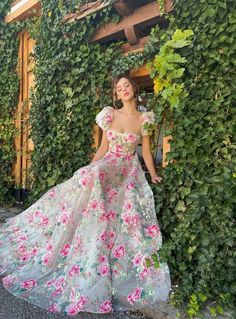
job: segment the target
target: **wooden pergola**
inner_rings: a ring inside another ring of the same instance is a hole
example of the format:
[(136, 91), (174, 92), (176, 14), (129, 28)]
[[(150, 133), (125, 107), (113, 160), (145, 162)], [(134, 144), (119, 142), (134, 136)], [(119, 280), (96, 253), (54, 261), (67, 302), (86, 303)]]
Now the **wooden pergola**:
[[(99, 0), (79, 6), (78, 11), (69, 14), (64, 17), (62, 23), (72, 23), (84, 18), (89, 15), (110, 6), (121, 15), (120, 23), (108, 23), (98, 28), (92, 36), (90, 41), (100, 43), (104, 45), (117, 41), (122, 40), (126, 42), (122, 47), (123, 54), (127, 55), (131, 53), (143, 51), (144, 47), (148, 40), (151, 28), (157, 24), (164, 28), (167, 24), (164, 15), (161, 15), (160, 9), (156, 0), (126, 0), (106, 1)], [(19, 66), (21, 82), (18, 106), (16, 112), (15, 125), (19, 128), (22, 126), (21, 136), (17, 137), (15, 141), (15, 148), (20, 151), (13, 169), (16, 185), (25, 185), (27, 178), (27, 170), (30, 166), (31, 160), (30, 154), (34, 148), (32, 141), (28, 137), (30, 128), (27, 125), (23, 127), (22, 123), (27, 120), (29, 111), (30, 105), (24, 106), (24, 103), (29, 97), (30, 88), (34, 86), (34, 73), (33, 75), (34, 61), (28, 58), (35, 45), (35, 41), (31, 39), (29, 34), (26, 30), (19, 35), (20, 39), (19, 56)], [(4, 20), (9, 24), (17, 20), (23, 20), (28, 17), (41, 15), (41, 5), (40, 0), (15, 0), (11, 6), (11, 10)], [(130, 69), (130, 75), (138, 83), (140, 87), (152, 89), (153, 83), (149, 75), (149, 71), (145, 64), (137, 69)], [(163, 157), (162, 166), (167, 166), (166, 154), (169, 150), (169, 144), (168, 142), (171, 137), (163, 137)], [(95, 124), (94, 131), (94, 136), (95, 144), (92, 146), (98, 146), (100, 141), (99, 134), (99, 129)], [(170, 13), (172, 10), (172, 0), (165, 0), (165, 13)]]

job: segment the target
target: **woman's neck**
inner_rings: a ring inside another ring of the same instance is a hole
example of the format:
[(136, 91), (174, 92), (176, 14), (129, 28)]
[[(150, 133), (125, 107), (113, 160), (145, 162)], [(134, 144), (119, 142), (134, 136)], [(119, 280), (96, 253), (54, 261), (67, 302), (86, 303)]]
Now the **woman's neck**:
[(135, 100), (133, 100), (131, 101), (123, 102), (123, 107), (121, 108), (122, 112), (126, 113), (128, 115), (136, 114), (137, 113), (137, 109)]

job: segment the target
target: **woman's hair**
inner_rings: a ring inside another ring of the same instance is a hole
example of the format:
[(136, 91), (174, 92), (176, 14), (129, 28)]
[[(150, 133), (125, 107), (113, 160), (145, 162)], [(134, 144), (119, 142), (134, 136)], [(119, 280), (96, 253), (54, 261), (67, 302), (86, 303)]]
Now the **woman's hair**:
[(122, 99), (118, 99), (116, 91), (116, 86), (118, 82), (121, 78), (125, 78), (126, 79), (132, 84), (134, 92), (134, 97), (136, 102), (136, 106), (138, 106), (139, 100), (138, 101), (139, 95), (139, 90), (137, 85), (134, 81), (129, 75), (125, 74), (124, 75), (120, 75), (114, 78), (112, 82), (112, 99), (114, 107), (118, 109), (122, 107), (123, 105), (123, 104), (121, 100)]

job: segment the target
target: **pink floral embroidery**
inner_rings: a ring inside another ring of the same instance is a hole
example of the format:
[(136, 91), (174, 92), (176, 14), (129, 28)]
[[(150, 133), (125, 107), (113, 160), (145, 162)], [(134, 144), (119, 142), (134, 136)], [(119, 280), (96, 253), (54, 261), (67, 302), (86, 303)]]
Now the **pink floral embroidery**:
[(48, 264), (51, 258), (51, 254), (52, 253), (48, 252), (44, 255), (43, 255), (41, 259), (42, 259), (42, 263), (45, 265), (49, 265)]
[(70, 216), (67, 212), (63, 211), (60, 215), (58, 221), (64, 225), (68, 224), (71, 219), (71, 214)]
[(82, 176), (83, 176), (87, 173), (87, 169), (81, 168), (79, 171), (79, 175)]
[(126, 154), (124, 157), (125, 161), (131, 161), (133, 158), (133, 154)]
[(53, 279), (52, 279), (48, 281), (47, 280), (46, 285), (47, 287), (51, 287), (53, 284), (55, 280)]
[(9, 275), (5, 277), (2, 279), (3, 286), (6, 288), (10, 287), (10, 286), (14, 280), (14, 277), (11, 275)]
[(86, 177), (82, 177), (80, 180), (80, 184), (83, 186), (87, 186), (89, 182), (88, 178)]
[(105, 230), (100, 236), (100, 240), (103, 241), (105, 241), (107, 238), (107, 233)]
[(125, 247), (122, 245), (118, 246), (113, 252), (113, 256), (116, 258), (121, 259), (124, 257), (126, 250), (125, 252)]
[(93, 199), (89, 204), (89, 205), (93, 210), (97, 209), (98, 205), (98, 203), (96, 199)]
[(129, 211), (133, 208), (133, 204), (129, 201), (126, 201), (124, 204), (124, 206), (125, 210)]
[(103, 313), (107, 313), (112, 312), (111, 300), (110, 302), (110, 300), (106, 300), (99, 308), (99, 311), (100, 309)]
[(131, 182), (126, 185), (126, 189), (129, 191), (134, 189), (135, 188), (135, 184), (132, 182)]
[(89, 209), (86, 207), (82, 208), (82, 212), (81, 210), (82, 215), (86, 217), (86, 215), (87, 217), (89, 213)]
[(67, 245), (66, 243), (62, 249), (61, 248), (60, 255), (61, 255), (65, 257), (68, 256), (70, 249), (70, 245), (68, 242)]
[(102, 263), (107, 262), (107, 257), (104, 255), (99, 255), (98, 260), (99, 263)]
[(108, 250), (112, 249), (114, 242), (115, 232), (111, 231), (103, 231), (99, 238), (101, 241), (106, 242), (106, 246)]
[(66, 311), (68, 315), (75, 315), (82, 310), (85, 304), (87, 303), (88, 299), (87, 297), (83, 296), (81, 296), (78, 302), (75, 302), (71, 304), (68, 307), (67, 305)]
[(35, 213), (35, 217), (42, 217), (43, 213), (42, 210), (36, 210)]
[(148, 236), (155, 237), (159, 235), (160, 231), (158, 226), (156, 225), (150, 225), (146, 230), (146, 231), (148, 235)]
[(60, 312), (62, 310), (57, 306), (59, 305), (54, 304), (52, 305), (48, 308), (48, 310), (49, 312), (54, 313)]
[(112, 197), (113, 198), (117, 193), (116, 189), (111, 187), (112, 186), (108, 186), (106, 189), (107, 194), (108, 192), (109, 197)]
[(136, 301), (140, 299), (141, 297), (141, 295), (142, 289), (138, 288), (135, 288), (134, 292), (129, 294), (127, 297), (127, 300), (132, 306), (135, 300)]
[(111, 166), (113, 166), (117, 165), (117, 159), (112, 159), (110, 162)]
[(114, 147), (115, 152), (119, 153), (123, 151), (123, 149), (122, 145), (116, 144)]
[(37, 281), (33, 279), (31, 279), (26, 281), (25, 281), (21, 283), (21, 287), (25, 289), (31, 289), (37, 286)]
[(31, 223), (34, 221), (34, 216), (30, 214), (27, 216), (27, 219), (30, 224)]
[(100, 217), (100, 221), (114, 221), (116, 218), (116, 212), (114, 210), (110, 210), (108, 213), (104, 212), (102, 214)]
[(115, 140), (116, 139), (116, 135), (115, 134), (112, 130), (108, 130), (107, 133), (107, 138), (110, 140)]
[(114, 210), (110, 210), (107, 215), (108, 216), (108, 220), (110, 221), (114, 221), (116, 218), (116, 212)]
[(108, 222), (108, 217), (106, 212), (103, 212), (100, 217), (100, 221), (106, 221), (107, 220)]
[(46, 247), (47, 250), (50, 251), (53, 249), (53, 245), (49, 242), (47, 242)]
[(41, 225), (44, 229), (47, 225), (48, 227), (49, 221), (49, 220), (47, 216), (42, 216), (41, 223)]
[(73, 265), (69, 271), (69, 276), (72, 277), (76, 275), (79, 275), (80, 273), (80, 267), (77, 265)]
[(104, 118), (105, 122), (107, 123), (111, 123), (112, 121), (112, 116), (109, 114), (107, 114)]
[(19, 249), (17, 249), (19, 253), (24, 253), (26, 248), (26, 245), (25, 244), (21, 244), (18, 248)]
[(62, 294), (63, 290), (63, 288), (62, 287), (58, 287), (58, 288), (54, 290), (51, 294), (51, 296), (54, 296), (52, 297)]
[(128, 172), (128, 168), (127, 167), (123, 167), (121, 172), (122, 172), (123, 177), (124, 176), (127, 176), (129, 171)]
[(145, 279), (144, 278), (151, 275), (151, 268), (147, 268), (146, 265), (140, 274), (139, 273), (139, 278), (141, 279)]
[(137, 176), (138, 172), (138, 169), (135, 167), (133, 167), (130, 173), (131, 176)]
[(62, 212), (66, 212), (67, 210), (67, 204), (63, 202), (61, 204), (60, 202), (60, 207)]
[(125, 142), (128, 142), (135, 143), (137, 139), (136, 135), (129, 133), (124, 137)]
[(67, 314), (72, 316), (77, 315), (80, 310), (78, 306), (77, 307), (77, 303), (72, 303), (74, 304), (70, 304), (66, 309)]
[(109, 269), (108, 265), (104, 264), (102, 264), (99, 269), (99, 272), (101, 276), (107, 276), (109, 273)]
[(137, 254), (136, 254), (132, 261), (133, 262), (133, 266), (140, 266), (142, 264), (143, 258), (141, 254), (139, 253)]
[(25, 262), (29, 260), (30, 260), (31, 256), (31, 254), (27, 252), (23, 253), (23, 255), (21, 257), (21, 261)]
[(104, 171), (100, 171), (102, 172), (99, 172), (99, 178), (101, 182), (102, 180), (102, 183), (105, 179), (105, 175), (106, 175)]
[(128, 213), (123, 213), (121, 216), (123, 221), (124, 221), (125, 224), (132, 226), (137, 226), (139, 224), (140, 220), (139, 215), (136, 214), (132, 215)]
[(19, 238), (19, 240), (23, 240), (23, 241), (27, 240), (28, 237), (27, 234), (21, 234)]
[(61, 276), (57, 278), (54, 280), (54, 286), (57, 288), (61, 287), (65, 282), (65, 277)]
[(49, 193), (49, 197), (51, 198), (55, 198), (55, 189), (52, 189)]

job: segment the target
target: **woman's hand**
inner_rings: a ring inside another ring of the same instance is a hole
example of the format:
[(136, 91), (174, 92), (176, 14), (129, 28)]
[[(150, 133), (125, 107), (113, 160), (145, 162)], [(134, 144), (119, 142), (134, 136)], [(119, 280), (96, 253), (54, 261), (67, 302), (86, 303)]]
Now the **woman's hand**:
[(156, 182), (160, 183), (162, 181), (162, 177), (161, 177), (157, 175), (153, 175), (152, 177), (151, 175), (151, 181), (154, 183), (158, 183)]

